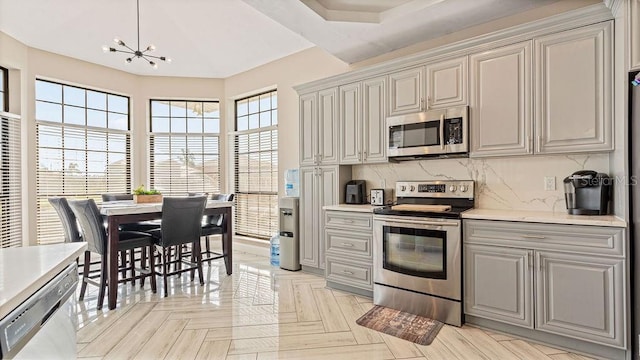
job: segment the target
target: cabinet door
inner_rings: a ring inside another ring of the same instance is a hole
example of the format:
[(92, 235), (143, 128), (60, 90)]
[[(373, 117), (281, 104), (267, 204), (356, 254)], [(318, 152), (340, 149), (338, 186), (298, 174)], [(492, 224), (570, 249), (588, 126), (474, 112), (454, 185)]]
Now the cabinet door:
[(340, 164), (358, 164), (362, 162), (362, 121), (360, 105), (360, 83), (356, 83), (340, 87), (340, 114)]
[(299, 210), (300, 218), (299, 222), (300, 230), (300, 263), (305, 266), (318, 267), (318, 240), (319, 238), (317, 230), (317, 209), (318, 205), (315, 203), (317, 200), (317, 184), (318, 172), (316, 167), (304, 167), (300, 169), (300, 195)]
[(319, 163), (325, 165), (338, 163), (338, 101), (338, 87), (318, 92), (318, 120), (319, 124), (318, 141)]
[(601, 257), (548, 252), (536, 252), (537, 279), (536, 284), (537, 301), (536, 308), (536, 329), (547, 332), (618, 347), (625, 348), (626, 312), (624, 305), (624, 260)]
[(531, 140), (532, 133), (531, 90), (531, 41), (516, 44), (476, 54), (470, 55), (470, 107), (471, 141), (471, 156), (477, 157), (488, 156), (516, 155), (532, 153)]
[(636, 70), (640, 70), (640, 2), (635, 0), (631, 1), (628, 1), (629, 5), (629, 26), (630, 30), (629, 34), (630, 38), (630, 69)]
[(536, 94), (535, 98), (536, 134), (536, 153), (562, 153), (613, 150), (612, 95), (612, 22), (608, 21), (535, 39), (535, 82)]
[(363, 112), (362, 122), (363, 126), (363, 163), (374, 163), (387, 162), (387, 158), (386, 151), (388, 146), (386, 122), (385, 90), (386, 80), (385, 76), (367, 80), (362, 82)]
[(318, 249), (319, 253), (318, 262), (318, 267), (321, 269), (325, 269), (325, 252), (326, 250), (325, 239), (323, 235), (325, 230), (324, 217), (322, 211), (322, 206), (335, 205), (339, 203), (338, 194), (338, 188), (339, 184), (338, 177), (338, 168), (334, 166), (330, 167), (319, 167), (319, 178), (317, 197), (318, 201), (318, 205), (315, 207), (317, 211), (313, 218), (317, 225), (317, 231), (314, 232), (314, 235), (318, 236)]
[(532, 289), (533, 285), (532, 259), (533, 251), (530, 250), (467, 244), (464, 248), (464, 283), (465, 295), (464, 312), (467, 314), (529, 328), (533, 328), (533, 310)]
[(467, 100), (466, 96), (467, 90), (467, 56), (463, 57), (426, 65), (426, 93), (427, 97), (426, 106), (426, 110), (463, 105), (467, 105)]
[(421, 111), (424, 109), (423, 84), (423, 67), (417, 67), (393, 73), (389, 75), (390, 92), (389, 95), (389, 115), (396, 115)]
[(317, 93), (300, 95), (299, 105), (300, 127), (300, 157), (299, 161), (301, 166), (314, 165), (316, 162), (318, 133), (317, 112)]

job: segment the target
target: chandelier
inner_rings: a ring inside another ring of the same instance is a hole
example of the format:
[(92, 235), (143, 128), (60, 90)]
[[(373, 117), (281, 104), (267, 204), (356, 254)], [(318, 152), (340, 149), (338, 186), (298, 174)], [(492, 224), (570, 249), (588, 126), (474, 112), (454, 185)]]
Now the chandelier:
[(126, 50), (111, 47), (104, 45), (102, 48), (104, 52), (118, 52), (131, 55), (124, 60), (129, 64), (135, 58), (141, 58), (147, 61), (154, 69), (158, 68), (157, 62), (153, 60), (161, 60), (170, 63), (171, 59), (164, 56), (158, 56), (150, 55), (149, 53), (155, 50), (155, 46), (151, 44), (147, 46), (144, 50), (140, 50), (140, 21), (139, 0), (136, 0), (137, 4), (137, 46), (136, 50), (128, 46), (125, 42), (118, 38), (114, 38), (114, 42)]

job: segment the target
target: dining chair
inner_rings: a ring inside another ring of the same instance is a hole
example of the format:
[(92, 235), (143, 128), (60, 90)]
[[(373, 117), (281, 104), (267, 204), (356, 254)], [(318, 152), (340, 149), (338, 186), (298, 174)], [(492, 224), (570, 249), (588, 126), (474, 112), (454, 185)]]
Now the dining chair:
[[(229, 219), (226, 219), (221, 213), (216, 215), (207, 215), (205, 218), (205, 222), (201, 229), (201, 236), (205, 236), (205, 248), (202, 252), (203, 256), (204, 256), (203, 261), (209, 262), (216, 259), (223, 258), (226, 252), (224, 248), (224, 240), (222, 243), (223, 247), (222, 250), (222, 254), (212, 251), (210, 247), (210, 236), (223, 234), (226, 230), (226, 227), (229, 226)], [(234, 197), (234, 194), (213, 194), (210, 200), (225, 201), (233, 201)]]
[[(86, 289), (88, 283), (99, 287), (98, 301), (97, 308), (101, 309), (104, 301), (105, 289), (107, 286), (107, 257), (108, 253), (107, 242), (107, 233), (98, 207), (93, 199), (81, 200), (70, 201), (69, 205), (77, 220), (81, 230), (82, 236), (87, 243), (87, 249), (84, 255), (85, 260), (83, 270), (83, 280), (79, 297), (79, 300), (83, 300)], [(148, 248), (150, 254), (152, 254), (154, 239), (150, 234), (136, 231), (119, 231), (118, 251), (125, 251), (140, 248)], [(132, 279), (150, 277), (152, 293), (156, 293), (155, 268), (155, 260), (153, 256), (149, 256), (149, 268), (142, 268), (146, 265), (142, 262), (140, 268), (135, 268), (134, 258), (131, 262)], [(101, 256), (101, 266), (99, 278), (99, 283), (93, 280), (96, 276), (90, 275), (89, 263), (92, 252)], [(131, 280), (128, 278), (118, 279), (118, 282), (125, 282)], [(136, 275), (134, 271), (138, 271), (141, 275)], [(115, 289), (109, 289), (109, 291), (118, 291)]]
[(62, 197), (57, 197), (47, 199), (57, 213), (59, 218), (60, 218), (64, 233), (65, 242), (82, 242), (83, 240), (77, 224), (76, 218), (70, 207), (68, 202), (66, 198)]
[[(168, 296), (168, 276), (194, 270), (198, 271), (200, 281), (200, 285), (204, 285), (204, 281), (202, 267), (202, 256), (200, 252), (200, 243), (201, 221), (207, 200), (206, 196), (195, 196), (191, 197), (164, 197), (162, 208), (161, 226), (160, 230), (154, 230), (150, 232), (155, 238), (156, 247), (159, 247), (160, 252), (162, 272), (157, 272), (158, 275), (162, 275), (164, 282), (164, 297)], [(191, 261), (186, 261), (184, 254), (177, 256), (174, 260), (170, 255), (169, 249), (174, 248), (179, 248), (184, 244), (191, 244), (193, 250), (190, 257)], [(178, 262), (190, 266), (185, 268), (181, 268), (175, 267), (173, 272), (169, 272), (169, 264)], [(192, 275), (191, 280), (195, 278)]]

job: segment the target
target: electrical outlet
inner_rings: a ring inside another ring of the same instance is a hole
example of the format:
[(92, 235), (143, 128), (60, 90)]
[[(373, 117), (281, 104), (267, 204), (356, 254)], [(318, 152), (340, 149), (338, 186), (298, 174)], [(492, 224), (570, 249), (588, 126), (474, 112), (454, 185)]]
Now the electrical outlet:
[(547, 191), (555, 191), (556, 189), (556, 180), (555, 176), (545, 176), (544, 179), (544, 189)]

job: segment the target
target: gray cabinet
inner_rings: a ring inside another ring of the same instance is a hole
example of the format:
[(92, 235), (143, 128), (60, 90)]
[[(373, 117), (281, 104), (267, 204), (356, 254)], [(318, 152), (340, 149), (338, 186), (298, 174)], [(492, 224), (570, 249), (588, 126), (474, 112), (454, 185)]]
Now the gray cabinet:
[(334, 205), (340, 203), (340, 197), (344, 192), (340, 190), (351, 176), (350, 169), (338, 166), (321, 166), (317, 167), (301, 167), (300, 172), (300, 183), (301, 187), (300, 198), (300, 261), (303, 266), (320, 269), (325, 269), (324, 218), (322, 211), (322, 206)]
[(533, 328), (533, 293), (532, 250), (469, 244), (464, 246), (465, 262), (465, 294), (464, 313), (526, 327)]
[(613, 150), (612, 84), (613, 80), (613, 22), (609, 21), (549, 35), (534, 39), (535, 87), (535, 111), (536, 137), (535, 151), (540, 154)]
[(524, 42), (470, 55), (470, 90), (471, 156), (476, 157), (531, 154), (533, 152), (532, 143), (533, 130), (532, 125), (532, 104), (531, 41)]
[(620, 327), (625, 323), (624, 312), (624, 260), (601, 257), (549, 252), (536, 252), (536, 265), (537, 269), (536, 288), (537, 297), (536, 308), (536, 326), (538, 330), (619, 347), (624, 347), (625, 339), (620, 335), (625, 331)]
[(399, 71), (389, 74), (389, 115), (391, 116), (409, 113), (419, 112), (424, 110), (424, 67), (420, 66), (413, 68)]
[(387, 142), (385, 122), (385, 91), (386, 77), (380, 77), (342, 86), (339, 88), (340, 104), (339, 116), (340, 130), (339, 152), (340, 156), (339, 163), (345, 165), (366, 163), (378, 163), (387, 161), (386, 152)]
[(338, 88), (328, 89), (308, 94), (304, 94), (300, 96), (299, 105), (300, 127), (300, 166), (327, 165), (338, 164)]
[(467, 69), (468, 57), (461, 57), (427, 64), (425, 68), (426, 80), (426, 99), (425, 110), (436, 109), (457, 106), (467, 105)]
[(588, 226), (521, 223), (501, 221), (464, 220), (464, 262), (465, 314), (518, 326), (621, 349), (626, 348), (628, 310), (625, 305), (626, 283), (625, 277), (626, 259), (625, 230), (620, 228)]
[(373, 219), (371, 213), (363, 213), (331, 210), (325, 212), (325, 228), (324, 235), (326, 247), (326, 269), (325, 273), (328, 286), (333, 286), (337, 284), (341, 287), (370, 296), (373, 290), (372, 269), (372, 251)]

